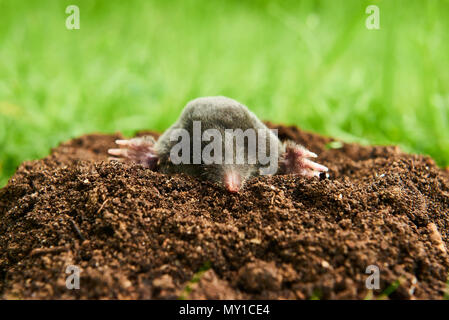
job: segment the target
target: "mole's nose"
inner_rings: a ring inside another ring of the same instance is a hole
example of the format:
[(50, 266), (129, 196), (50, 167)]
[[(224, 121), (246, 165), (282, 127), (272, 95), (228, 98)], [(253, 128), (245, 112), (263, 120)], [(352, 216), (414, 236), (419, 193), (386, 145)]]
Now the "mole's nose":
[(237, 192), (240, 190), (241, 182), (240, 175), (237, 173), (232, 171), (230, 172), (226, 172), (224, 176), (224, 182), (226, 189), (230, 192)]

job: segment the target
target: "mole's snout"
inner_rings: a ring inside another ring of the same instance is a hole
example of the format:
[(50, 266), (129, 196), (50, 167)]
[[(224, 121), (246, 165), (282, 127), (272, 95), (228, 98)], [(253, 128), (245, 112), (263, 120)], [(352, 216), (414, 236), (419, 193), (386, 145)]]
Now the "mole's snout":
[(225, 187), (229, 192), (233, 192), (234, 193), (239, 191), (241, 186), (241, 178), (239, 174), (237, 172), (233, 171), (229, 171), (224, 173), (224, 183)]

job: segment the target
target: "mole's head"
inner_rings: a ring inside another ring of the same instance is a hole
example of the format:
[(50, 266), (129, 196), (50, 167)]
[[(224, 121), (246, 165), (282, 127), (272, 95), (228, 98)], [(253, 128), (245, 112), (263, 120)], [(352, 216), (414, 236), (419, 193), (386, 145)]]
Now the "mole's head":
[(237, 164), (228, 165), (224, 164), (220, 165), (212, 164), (210, 165), (203, 165), (202, 170), (201, 177), (206, 180), (210, 181), (222, 186), (227, 190), (234, 193), (239, 191), (243, 186), (246, 181), (252, 176), (255, 175), (258, 169), (253, 165), (244, 164), (242, 165), (235, 165)]

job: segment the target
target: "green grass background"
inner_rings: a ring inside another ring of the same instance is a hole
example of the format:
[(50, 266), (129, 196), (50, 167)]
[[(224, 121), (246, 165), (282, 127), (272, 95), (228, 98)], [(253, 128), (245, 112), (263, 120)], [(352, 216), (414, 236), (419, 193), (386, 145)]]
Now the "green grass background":
[[(399, 144), (407, 151), (432, 155), (442, 167), (449, 164), (449, 2), (433, 0), (392, 0), (252, 1), (248, 0), (114, 1), (43, 0), (39, 1), (0, 0), (0, 186), (4, 185), (22, 161), (45, 156), (52, 147), (67, 139), (94, 131), (107, 133), (121, 131), (128, 135), (139, 129), (164, 130), (174, 121), (187, 101), (198, 96), (226, 95), (245, 103), (263, 119), (297, 125), (305, 129), (350, 141), (381, 144)], [(380, 30), (367, 30), (365, 26), (365, 7), (374, 3), (380, 7)], [(65, 7), (72, 4), (80, 6), (81, 30), (67, 30)]]

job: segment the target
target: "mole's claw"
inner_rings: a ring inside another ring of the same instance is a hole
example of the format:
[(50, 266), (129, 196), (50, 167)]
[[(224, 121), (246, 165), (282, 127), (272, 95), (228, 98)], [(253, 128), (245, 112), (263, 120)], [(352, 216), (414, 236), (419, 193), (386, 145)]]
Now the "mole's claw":
[(301, 170), (301, 172), (299, 174), (304, 176), (308, 178), (319, 177), (320, 173), (321, 172), (311, 170), (303, 169), (305, 170)]
[(315, 158), (318, 156), (316, 154), (308, 150), (304, 147), (293, 142), (289, 141), (285, 145), (285, 151), (282, 155), (279, 165), (280, 172), (286, 174), (297, 174), (302, 175), (309, 178), (315, 177), (319, 177), (321, 172), (327, 172), (328, 168), (322, 165), (310, 160), (309, 158)]
[(294, 153), (297, 157), (304, 158), (317, 158), (317, 154), (314, 153), (310, 151), (304, 147), (295, 143), (289, 141), (287, 144), (286, 151), (290, 151)]
[(153, 137), (149, 136), (140, 137), (134, 138), (127, 140), (120, 139), (115, 141), (121, 148), (113, 148), (108, 150), (109, 154), (119, 158), (109, 158), (112, 160), (124, 162), (131, 162), (140, 164), (147, 168), (156, 169), (159, 158), (154, 148), (155, 141)]
[(131, 140), (115, 140), (115, 143), (119, 145), (125, 145), (123, 146), (129, 145)]
[(124, 149), (108, 149), (108, 153), (111, 155), (118, 156), (126, 156), (127, 152), (126, 151), (128, 150)]
[(303, 153), (303, 157), (308, 158), (316, 158), (318, 157), (317, 154), (312, 152), (308, 150), (302, 150), (301, 152)]
[(304, 165), (309, 168), (315, 171), (318, 171), (318, 176), (319, 174), (319, 172), (327, 172), (328, 170), (328, 168), (320, 164), (314, 162), (308, 159), (303, 159)]

